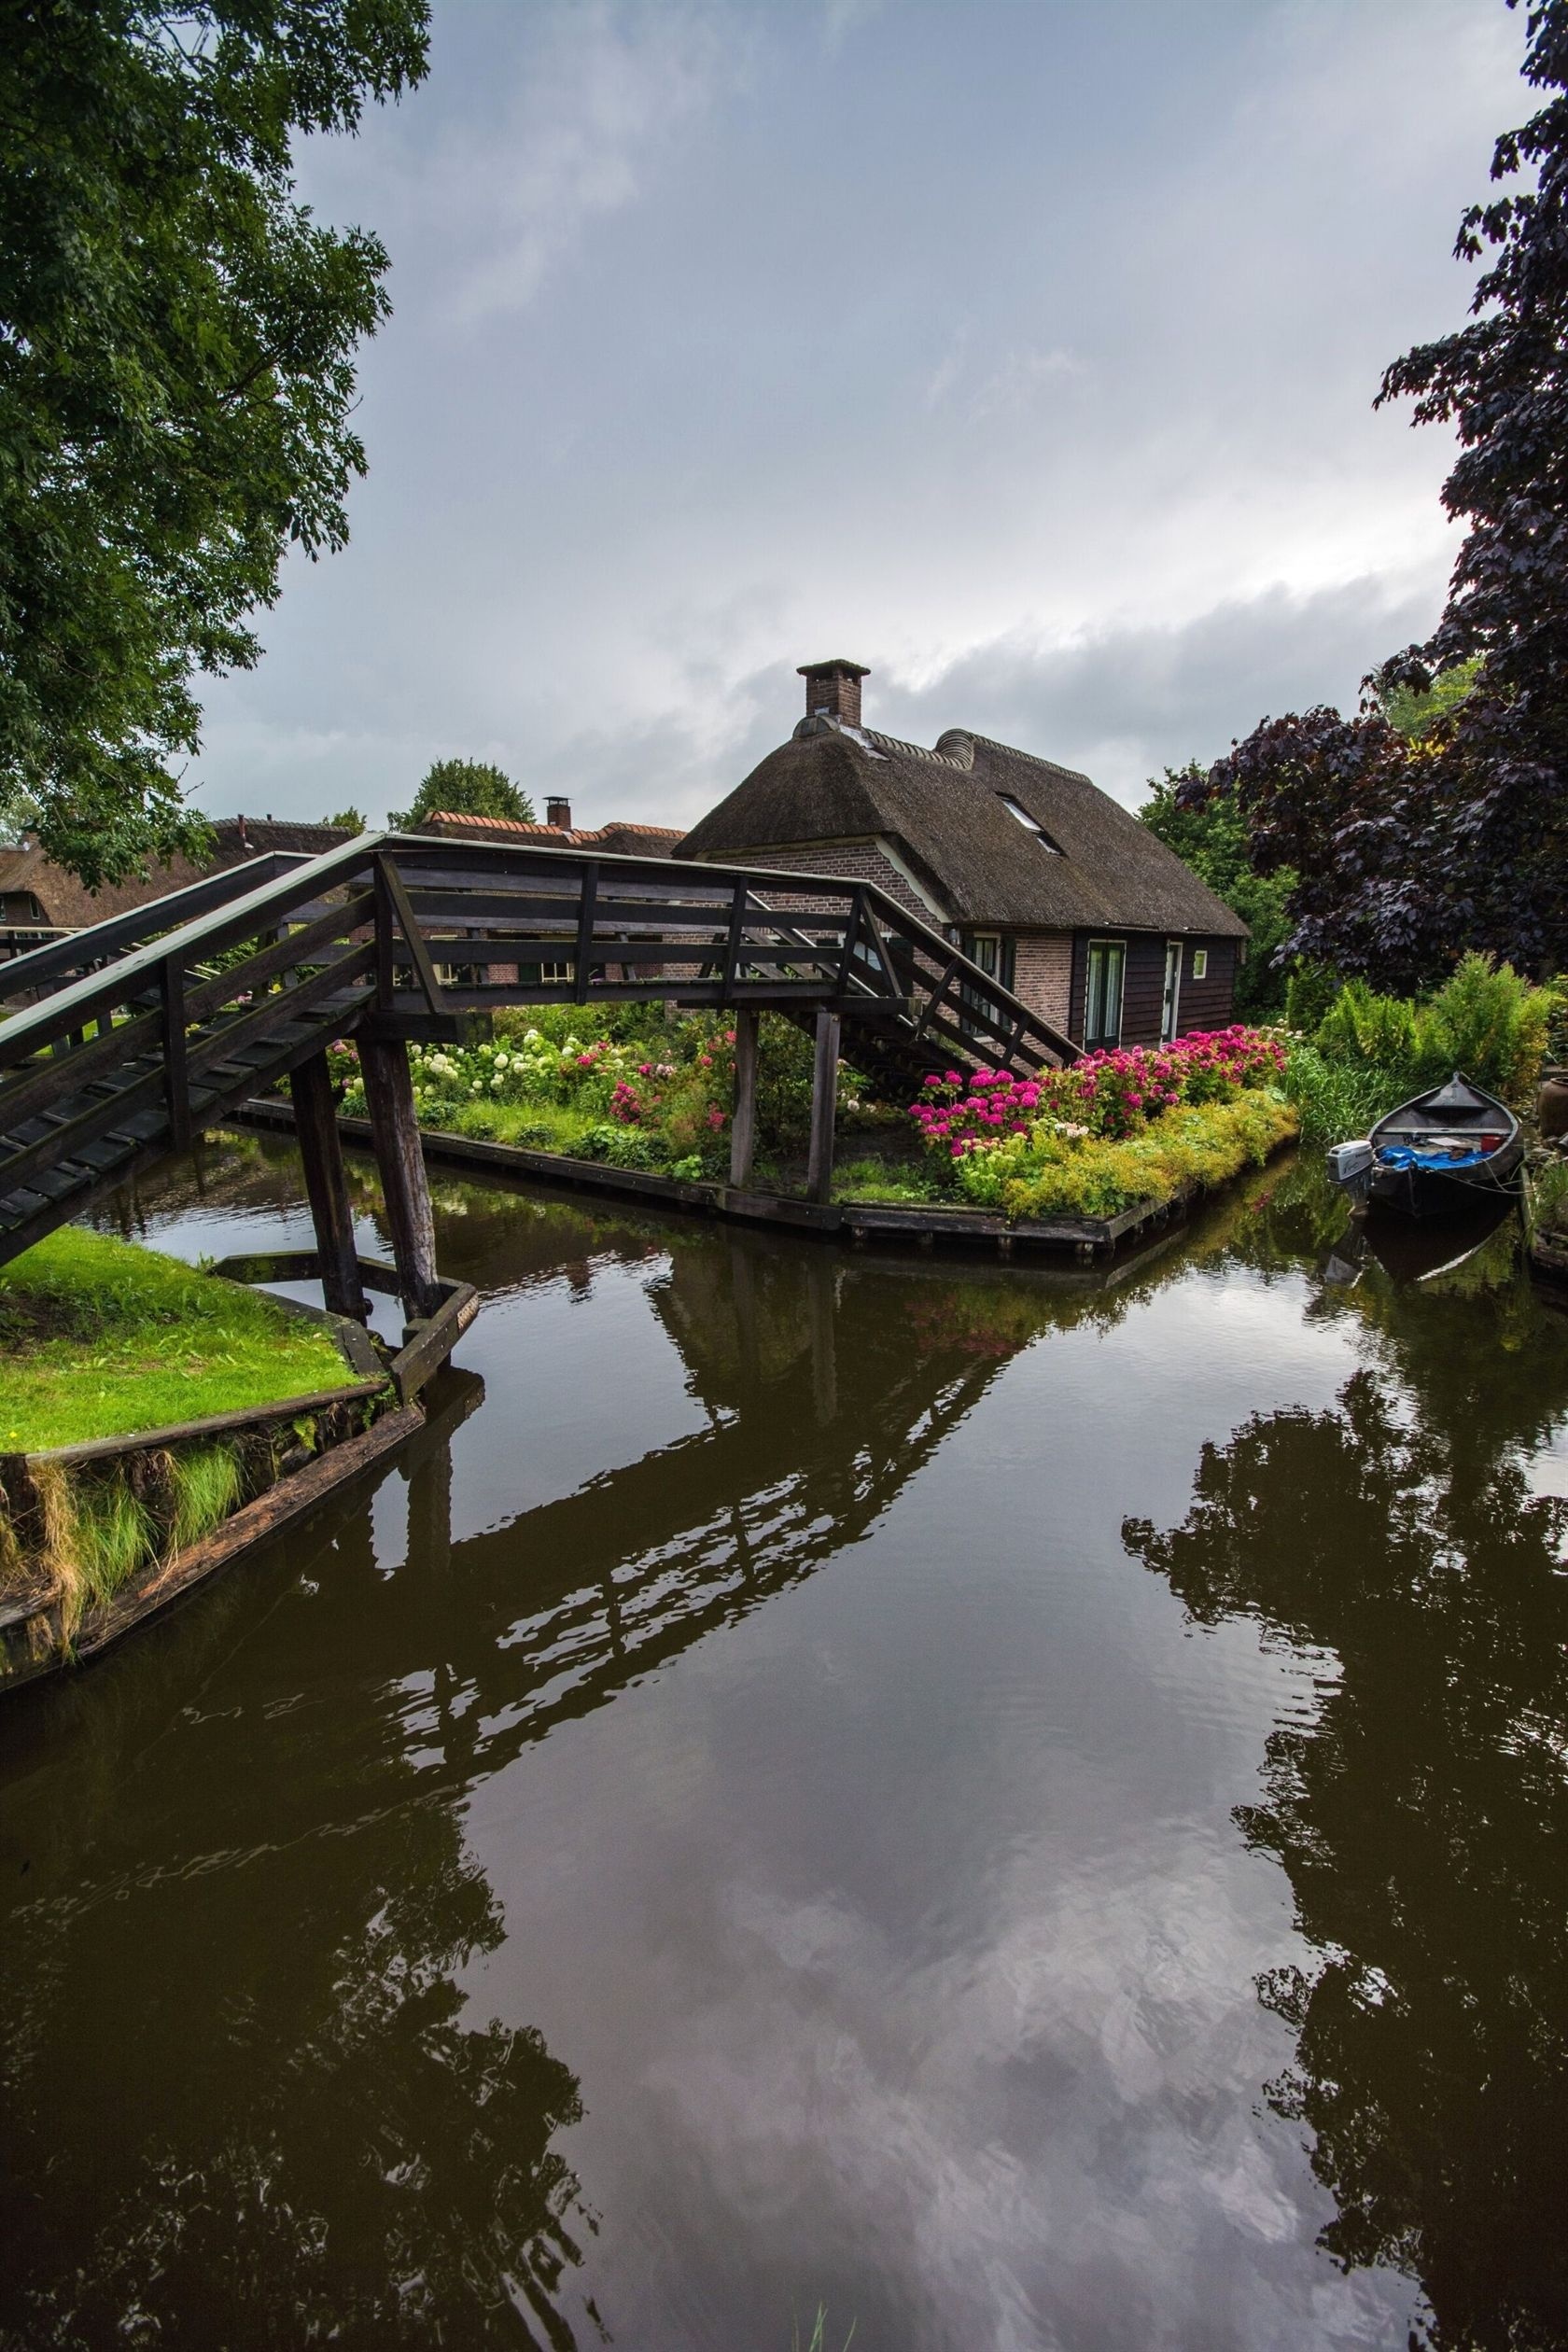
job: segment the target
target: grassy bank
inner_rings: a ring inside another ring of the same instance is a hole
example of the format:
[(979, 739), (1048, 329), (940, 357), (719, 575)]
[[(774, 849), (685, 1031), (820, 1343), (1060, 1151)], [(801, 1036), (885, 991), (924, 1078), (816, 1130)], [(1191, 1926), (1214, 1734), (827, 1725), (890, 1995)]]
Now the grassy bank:
[(161, 1253), (73, 1226), (58, 1232), (0, 1270), (0, 1349), (7, 1364), (0, 1409), (0, 1451), (41, 1449), (203, 1418), (342, 1385), (352, 1376), (329, 1334), (286, 1312), (276, 1301), (239, 1284), (217, 1281)]

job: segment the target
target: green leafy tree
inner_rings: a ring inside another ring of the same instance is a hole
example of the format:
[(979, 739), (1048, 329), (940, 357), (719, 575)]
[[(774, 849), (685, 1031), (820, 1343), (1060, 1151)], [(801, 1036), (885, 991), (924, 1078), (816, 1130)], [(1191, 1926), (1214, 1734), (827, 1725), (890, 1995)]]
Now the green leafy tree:
[(323, 820), (330, 826), (343, 829), (356, 834), (368, 830), (367, 820), (363, 813), (356, 806), (350, 805)]
[(1233, 798), (1218, 797), (1183, 806), (1181, 795), (1202, 784), (1206, 773), (1196, 761), (1182, 770), (1167, 768), (1161, 780), (1150, 779), (1151, 799), (1137, 812), (1141, 822), (1250, 926), (1252, 936), (1247, 959), (1238, 973), (1235, 1001), (1238, 1015), (1252, 1018), (1279, 1013), (1283, 1007), (1288, 973), (1274, 960), (1292, 928), (1286, 903), (1295, 877), (1288, 872), (1260, 875), (1251, 862), (1247, 821)]
[(186, 0), (177, 12), (135, 0), (36, 0), (7, 9), (0, 57), (0, 817), (35, 822), (47, 849), (91, 882), (119, 875), (190, 837), (175, 769), (199, 747), (195, 677), (254, 665), (260, 648), (246, 617), (275, 600), (281, 559), (291, 544), (313, 557), (345, 541), (347, 487), (367, 461), (351, 422), (355, 346), (386, 316), (385, 247), (363, 230), (329, 231), (293, 199), (292, 143), (301, 133), (354, 131), (367, 99), (394, 99), (426, 72), (427, 0)]
[(535, 813), (531, 800), (501, 769), (489, 763), (455, 758), (436, 761), (426, 774), (409, 810), (389, 812), (389, 821), (395, 829), (415, 830), (430, 817), (446, 812), (533, 822)]

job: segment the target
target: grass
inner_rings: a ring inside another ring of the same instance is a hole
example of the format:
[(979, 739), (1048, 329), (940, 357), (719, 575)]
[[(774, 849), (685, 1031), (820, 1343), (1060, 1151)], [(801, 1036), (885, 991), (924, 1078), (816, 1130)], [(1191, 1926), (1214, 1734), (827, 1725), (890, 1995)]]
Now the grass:
[[(0, 1350), (7, 1366), (0, 1393), (0, 1451), (35, 1450), (189, 1421), (342, 1385), (352, 1376), (328, 1333), (285, 1312), (276, 1301), (243, 1285), (217, 1280), (158, 1253), (73, 1226), (63, 1229), (0, 1269)], [(110, 1559), (128, 1535), (106, 1528), (94, 1537)]]
[(1388, 1068), (1370, 1061), (1339, 1061), (1329, 1058), (1313, 1044), (1300, 1043), (1291, 1050), (1286, 1071), (1286, 1086), (1299, 1112), (1303, 1140), (1329, 1142), (1365, 1136), (1378, 1120), (1418, 1090), (1415, 1073), (1406, 1067)]

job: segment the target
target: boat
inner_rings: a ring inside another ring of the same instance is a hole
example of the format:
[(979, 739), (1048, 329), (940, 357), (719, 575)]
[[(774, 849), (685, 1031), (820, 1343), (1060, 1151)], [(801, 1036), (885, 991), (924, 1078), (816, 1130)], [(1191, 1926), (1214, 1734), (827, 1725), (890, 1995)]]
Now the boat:
[(1419, 1218), (1454, 1215), (1517, 1194), (1525, 1141), (1517, 1117), (1500, 1101), (1456, 1072), (1449, 1081), (1398, 1106), (1375, 1126), (1367, 1138), (1337, 1145), (1329, 1154), (1330, 1175), (1359, 1205)]

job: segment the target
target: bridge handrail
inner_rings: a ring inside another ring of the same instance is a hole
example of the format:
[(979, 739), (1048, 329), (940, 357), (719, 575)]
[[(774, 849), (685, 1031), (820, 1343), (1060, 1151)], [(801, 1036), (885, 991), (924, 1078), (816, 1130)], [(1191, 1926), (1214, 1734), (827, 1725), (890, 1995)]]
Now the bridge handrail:
[(8, 995), (49, 983), (58, 973), (73, 973), (79, 964), (170, 930), (207, 910), (216, 909), (260, 884), (305, 862), (309, 853), (271, 851), (97, 923), (74, 929), (52, 926), (49, 943), (0, 963), (0, 994)]
[[(160, 978), (171, 965), (188, 965), (218, 943), (231, 943), (353, 879), (383, 856), (403, 864), (455, 869), (461, 872), (620, 874), (663, 885), (665, 899), (710, 903), (716, 916), (727, 903), (784, 931), (809, 930), (810, 904), (774, 908), (763, 893), (847, 901), (852, 914), (833, 917), (845, 930), (845, 973), (854, 959), (863, 916), (873, 920), (872, 952), (889, 997), (898, 997), (888, 945), (903, 946), (936, 969), (919, 975), (930, 990), (924, 1023), (958, 1040), (978, 1020), (1000, 1045), (1007, 1038), (1015, 1051), (1026, 1040), (1053, 1058), (1072, 1059), (1078, 1051), (1073, 1043), (876, 884), (831, 875), (508, 843), (455, 841), (446, 836), (369, 832), (315, 856), (298, 859), (236, 895), (233, 876), (251, 881), (253, 864), (210, 879), (217, 901), (181, 924), (161, 928), (172, 907), (207, 890), (206, 882), (72, 936), (67, 947), (74, 959), (111, 950), (130, 924), (144, 943), (0, 1022), (0, 1063), (15, 1066)], [(942, 1016), (943, 1000), (955, 986), (963, 1009), (957, 1024)], [(27, 957), (4, 967), (7, 984), (35, 959)]]
[[(263, 928), (268, 917), (284, 915), (349, 879), (370, 861), (384, 836), (366, 834), (292, 867), (290, 871), (173, 929), (104, 967), (63, 987), (38, 1003), (0, 1020), (0, 1060), (13, 1062), (70, 1032), (133, 992), (137, 983), (154, 984), (164, 965), (175, 960), (189, 965), (203, 946)], [(74, 945), (93, 937), (91, 931), (74, 935)], [(18, 967), (5, 966), (7, 976)]]

